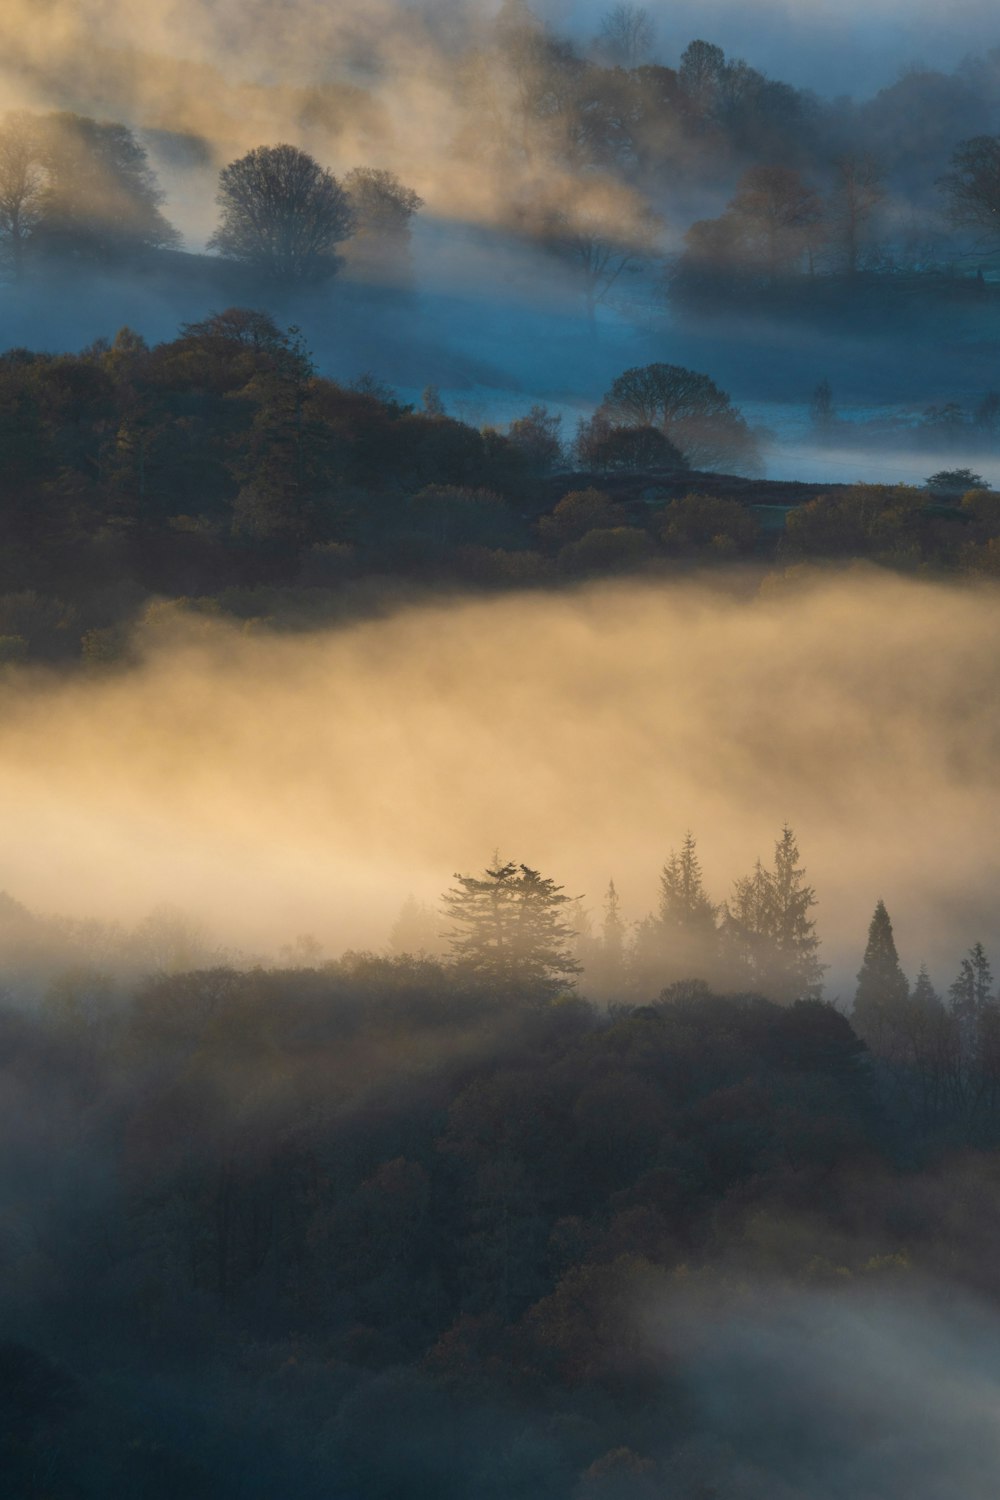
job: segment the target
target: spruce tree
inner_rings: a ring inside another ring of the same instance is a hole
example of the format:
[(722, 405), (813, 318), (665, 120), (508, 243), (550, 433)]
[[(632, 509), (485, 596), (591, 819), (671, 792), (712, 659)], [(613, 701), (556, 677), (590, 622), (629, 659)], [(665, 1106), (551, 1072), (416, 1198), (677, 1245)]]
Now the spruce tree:
[(704, 891), (701, 868), (696, 851), (696, 841), (689, 831), (685, 836), (679, 853), (672, 851), (662, 871), (659, 919), (665, 928), (694, 937), (714, 936), (717, 910)]
[(799, 851), (793, 830), (786, 824), (775, 844), (774, 867), (767, 871), (758, 859), (752, 874), (737, 881), (724, 915), (723, 932), (732, 967), (731, 979), (740, 984), (749, 985), (779, 1003), (821, 996), (824, 966), (818, 958), (819, 941), (810, 912), (816, 901), (814, 889), (804, 882), (805, 870), (798, 865)]
[(877, 902), (870, 924), (867, 944), (859, 972), (854, 1004), (854, 1020), (862, 1035), (868, 1035), (879, 1029), (909, 1000), (909, 986), (900, 966), (891, 921), (882, 899)]

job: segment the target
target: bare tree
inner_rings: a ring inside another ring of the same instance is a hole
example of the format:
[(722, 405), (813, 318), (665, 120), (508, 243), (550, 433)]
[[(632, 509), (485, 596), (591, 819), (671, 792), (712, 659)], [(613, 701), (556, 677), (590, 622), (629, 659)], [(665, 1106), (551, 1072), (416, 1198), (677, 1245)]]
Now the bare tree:
[(528, 233), (551, 254), (563, 260), (573, 269), (584, 300), (592, 330), (596, 330), (596, 308), (606, 301), (623, 276), (640, 270), (659, 255), (659, 237), (663, 221), (647, 206), (632, 207), (628, 213), (622, 213), (619, 204), (606, 204), (596, 197), (591, 201), (549, 204), (533, 209), (523, 216), (523, 224)]
[(625, 3), (618, 3), (601, 17), (598, 41), (599, 49), (611, 62), (628, 69), (634, 69), (647, 59), (652, 49), (655, 36), (655, 26), (647, 10), (643, 7)]
[(258, 147), (221, 170), (217, 200), (222, 212), (221, 224), (208, 243), (223, 254), (252, 266), (273, 280), (296, 283), (316, 282), (334, 274), (340, 262), (334, 248), (353, 231), (354, 218), (348, 196), (334, 177), (305, 152), (284, 143), (274, 147)]
[(812, 269), (814, 233), (822, 215), (822, 206), (818, 194), (805, 183), (798, 172), (784, 166), (758, 166), (748, 170), (741, 179), (727, 212), (735, 217), (741, 228), (743, 240), (770, 276), (776, 276), (802, 264), (803, 255), (808, 255), (808, 269)]
[(24, 246), (41, 217), (45, 176), (39, 155), (37, 132), (32, 117), (24, 111), (7, 113), (0, 127), (0, 234), (8, 245), (15, 276), (19, 278), (22, 274)]

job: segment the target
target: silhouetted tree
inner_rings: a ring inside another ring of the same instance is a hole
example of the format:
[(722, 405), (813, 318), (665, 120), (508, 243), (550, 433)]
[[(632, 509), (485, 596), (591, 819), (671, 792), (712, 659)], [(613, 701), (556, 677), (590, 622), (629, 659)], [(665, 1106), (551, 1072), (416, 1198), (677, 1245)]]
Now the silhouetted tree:
[(547, 995), (571, 986), (580, 966), (569, 950), (573, 929), (564, 918), (564, 908), (571, 900), (555, 882), (524, 864), (509, 862), (487, 869), (481, 877), (456, 875), (457, 885), (443, 896), (444, 913), (454, 925), (448, 937), (452, 958), (477, 977), (495, 985)]
[(245, 263), (275, 281), (300, 284), (320, 281), (334, 274), (340, 262), (334, 248), (351, 233), (355, 222), (349, 198), (336, 179), (308, 154), (289, 144), (254, 149), (221, 170), (217, 200), (222, 212), (220, 225), (208, 243), (223, 255)]
[(601, 52), (611, 64), (632, 70), (645, 60), (652, 49), (655, 36), (655, 26), (647, 10), (643, 7), (628, 3), (618, 3), (601, 17), (599, 30), (598, 43)]
[(738, 468), (755, 470), (759, 465), (758, 447), (751, 431), (729, 396), (706, 375), (675, 365), (658, 363), (630, 369), (617, 377), (603, 399), (600, 410), (613, 424), (627, 426), (657, 426), (683, 453), (693, 467), (728, 464)]
[(540, 474), (546, 473), (559, 466), (563, 459), (563, 448), (560, 438), (561, 414), (551, 413), (544, 404), (534, 404), (526, 415), (511, 422), (507, 431), (508, 438), (526, 458), (532, 470)]
[(854, 1021), (859, 1032), (866, 1040), (876, 1037), (885, 1026), (894, 1024), (898, 1011), (909, 1002), (909, 985), (900, 967), (891, 922), (883, 901), (879, 899), (870, 924), (867, 944), (858, 978), (858, 984), (854, 1001)]
[(773, 869), (767, 870), (758, 859), (752, 874), (735, 882), (733, 895), (725, 907), (722, 929), (723, 944), (734, 964), (733, 979), (785, 1004), (795, 999), (817, 999), (821, 995), (824, 966), (818, 958), (819, 941), (810, 911), (817, 901), (813, 889), (804, 882), (804, 870), (798, 866), (799, 851), (792, 829), (786, 825), (775, 845)]

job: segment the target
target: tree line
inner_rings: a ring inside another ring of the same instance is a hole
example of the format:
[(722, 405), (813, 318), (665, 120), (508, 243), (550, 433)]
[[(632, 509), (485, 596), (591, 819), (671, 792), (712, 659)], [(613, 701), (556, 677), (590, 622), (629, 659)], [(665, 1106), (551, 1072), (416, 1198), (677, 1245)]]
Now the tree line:
[[(635, 6), (608, 13), (593, 47), (582, 50), (551, 30), (519, 0), (507, 0), (487, 36), (450, 59), (446, 77), (463, 123), (446, 149), (456, 178), (469, 170), (496, 178), (496, 223), (568, 267), (589, 311), (623, 291), (633, 271), (665, 269), (660, 292), (681, 310), (766, 302), (774, 309), (865, 298), (864, 278), (876, 277), (884, 299), (903, 274), (919, 277), (926, 298), (938, 291), (941, 276), (961, 282), (961, 257), (968, 253), (978, 265), (996, 251), (996, 170), (1000, 139), (994, 132), (1000, 73), (996, 53), (968, 60), (952, 75), (916, 68), (867, 103), (826, 102), (766, 75), (703, 38), (690, 42), (673, 68), (652, 60), (649, 17)], [(42, 251), (74, 261), (156, 251), (177, 243), (143, 147), (126, 125), (63, 112), (34, 116), (21, 111), (8, 115), (0, 128), (0, 237), (15, 273)], [(356, 168), (341, 179), (297, 145), (262, 144), (222, 167), (218, 181), (219, 222), (210, 244), (222, 258), (248, 266), (267, 284), (293, 286), (321, 281), (337, 270), (343, 247), (389, 272), (402, 253), (420, 196), (383, 167)], [(289, 129), (323, 133), (339, 156), (344, 104), (330, 87), (305, 95)], [(729, 201), (723, 212), (687, 227), (682, 253), (664, 259), (664, 225), (693, 190)]]
[[(820, 942), (811, 912), (817, 897), (805, 878), (794, 833), (786, 824), (775, 844), (772, 865), (756, 862), (752, 873), (736, 880), (729, 900), (715, 904), (705, 891), (695, 839), (689, 832), (661, 869), (658, 911), (631, 926), (624, 921), (614, 881), (609, 882), (598, 932), (561, 886), (524, 864), (501, 862), (477, 876), (461, 876), (443, 899), (447, 953), (459, 970), (499, 993), (512, 988), (545, 1000), (574, 989), (582, 972), (586, 988), (619, 1004), (659, 993), (664, 1002), (695, 1001), (715, 993), (754, 993), (782, 1005), (823, 998)], [(1000, 999), (985, 948), (977, 941), (963, 959), (944, 1000), (935, 990), (923, 963), (911, 987), (900, 966), (891, 920), (881, 898), (875, 906), (850, 1011), (853, 1028), (871, 1051), (876, 1077), (892, 1111), (923, 1136), (948, 1127), (971, 1138), (992, 1137), (1000, 1124)], [(431, 952), (440, 951), (439, 924), (428, 909), (408, 904), (391, 934), (390, 949), (400, 953), (428, 944)]]
[[(494, 588), (558, 586), (587, 578), (646, 572), (668, 578), (685, 569), (748, 561), (766, 565), (864, 557), (893, 568), (989, 578), (1000, 572), (1000, 501), (971, 470), (944, 471), (925, 486), (772, 487), (752, 479), (761, 461), (759, 436), (709, 375), (660, 362), (623, 371), (567, 441), (559, 415), (537, 404), (504, 427), (475, 427), (448, 414), (436, 390), (428, 386), (419, 405), (407, 403), (369, 374), (346, 386), (317, 375), (300, 330), (284, 330), (265, 312), (232, 307), (183, 328), (177, 338), (152, 347), (129, 328), (73, 356), (11, 349), (0, 355), (0, 445), (6, 549), (0, 561), (0, 656), (6, 659), (111, 661), (127, 650), (128, 629), (154, 599), (188, 599), (196, 609), (273, 622), (322, 623), (351, 608), (367, 578)], [(766, 506), (784, 502), (783, 525), (773, 528)], [(749, 479), (721, 478), (705, 468), (743, 472)]]
[[(30, 263), (112, 263), (180, 245), (180, 235), (162, 213), (164, 198), (141, 142), (126, 125), (65, 112), (37, 116), (23, 110), (7, 114), (0, 124), (0, 241), (16, 279)], [(418, 194), (385, 168), (355, 167), (339, 181), (304, 151), (289, 145), (256, 148), (221, 169), (218, 188), (220, 222), (208, 244), (224, 258), (247, 266), (264, 280), (285, 285), (316, 283), (334, 274), (340, 265), (337, 247), (350, 238), (357, 253), (388, 265), (405, 257), (412, 217), (423, 204)]]

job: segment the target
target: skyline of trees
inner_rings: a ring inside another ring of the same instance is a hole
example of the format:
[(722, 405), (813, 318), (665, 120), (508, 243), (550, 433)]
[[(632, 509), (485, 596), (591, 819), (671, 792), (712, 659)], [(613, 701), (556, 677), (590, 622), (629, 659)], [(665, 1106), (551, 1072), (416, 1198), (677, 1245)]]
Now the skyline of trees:
[[(761, 285), (878, 275), (891, 295), (891, 273), (942, 274), (967, 247), (965, 230), (990, 228), (990, 157), (1000, 137), (988, 133), (1000, 87), (990, 56), (963, 65), (950, 76), (916, 68), (868, 102), (825, 102), (764, 75), (708, 40), (691, 41), (674, 69), (639, 57), (648, 50), (649, 15), (640, 7), (620, 5), (601, 18), (604, 44), (620, 56), (585, 55), (520, 4), (498, 16), (490, 41), (470, 50), (456, 69), (457, 105), (469, 118), (445, 150), (499, 176), (491, 195), (498, 229), (512, 229), (538, 248), (565, 259), (591, 312), (633, 266), (653, 267), (663, 255), (659, 224), (687, 233), (687, 250), (671, 264), (667, 292), (680, 308), (704, 294), (755, 299)], [(43, 222), (34, 223), (37, 199), (47, 199), (51, 248), (85, 242), (101, 256), (174, 243), (142, 140), (133, 126), (66, 113), (28, 116), (22, 111), (9, 114), (0, 129), (0, 235), (15, 273), (35, 231), (45, 238)], [(353, 246), (402, 244), (421, 196), (382, 165), (351, 168), (343, 178), (352, 184), (360, 231)], [(722, 215), (691, 222), (673, 201), (726, 200)], [(920, 149), (905, 137), (904, 122), (920, 118)], [(283, 150), (308, 155), (301, 147), (260, 144), (246, 156)], [(340, 160), (339, 125), (331, 122), (328, 144)]]

